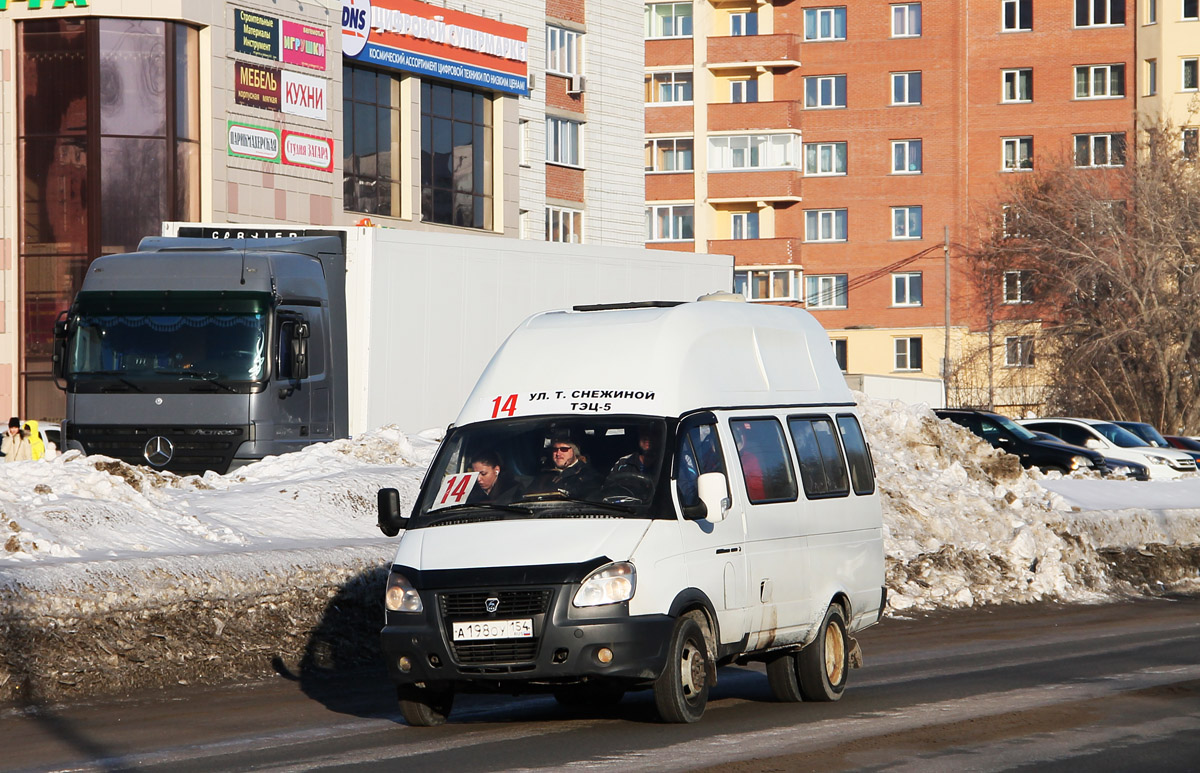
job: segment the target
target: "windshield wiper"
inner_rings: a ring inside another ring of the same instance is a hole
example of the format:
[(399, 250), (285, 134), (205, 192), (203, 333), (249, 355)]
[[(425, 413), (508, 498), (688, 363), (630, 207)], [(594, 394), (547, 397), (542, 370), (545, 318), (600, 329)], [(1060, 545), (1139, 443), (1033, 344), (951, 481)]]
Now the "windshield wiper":
[(237, 394), (237, 390), (219, 380), (219, 374), (209, 371), (198, 371), (187, 369), (157, 369), (153, 372), (160, 375), (172, 375), (200, 379), (223, 389), (229, 392)]
[(620, 503), (598, 502), (589, 500), (574, 498), (560, 490), (541, 492), (524, 495), (521, 501), (532, 502), (560, 502), (578, 506), (596, 507), (626, 513), (633, 513), (637, 511), (636, 506)]
[[(108, 370), (102, 370), (96, 371), (90, 370), (88, 371), (83, 371), (73, 374), (77, 377), (84, 376), (107, 376), (115, 379), (130, 389), (139, 392), (145, 391), (135, 383), (124, 377), (124, 371)], [(105, 390), (111, 389), (111, 385), (105, 388)]]
[(494, 511), (498, 510), (507, 513), (513, 513), (526, 516), (534, 516), (534, 511), (530, 508), (517, 505), (479, 502), (452, 506), (440, 509), (424, 516), (432, 520), (425, 524), (431, 526), (453, 520), (459, 520), (473, 516), (467, 515), (462, 511), (471, 510), (481, 511), (477, 514), (485, 519), (494, 515)]

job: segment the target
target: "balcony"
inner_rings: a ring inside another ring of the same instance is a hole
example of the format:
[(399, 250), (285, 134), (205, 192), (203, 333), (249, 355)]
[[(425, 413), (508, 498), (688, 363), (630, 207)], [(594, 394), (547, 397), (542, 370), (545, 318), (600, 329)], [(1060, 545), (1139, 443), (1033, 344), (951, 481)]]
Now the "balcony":
[(691, 69), (693, 62), (693, 53), (694, 39), (690, 38), (658, 39), (645, 40), (645, 66), (650, 68), (659, 67), (676, 66), (682, 69)]
[(745, 68), (755, 66), (792, 68), (800, 66), (800, 36), (796, 34), (786, 33), (785, 34), (708, 37), (707, 59), (706, 66), (711, 69)]
[(708, 104), (708, 131), (731, 131), (797, 129), (801, 126), (801, 111), (800, 101), (785, 101), (719, 104)]
[(676, 106), (669, 103), (659, 103), (645, 109), (644, 129), (645, 133), (650, 135), (661, 134), (691, 135), (695, 129), (694, 120), (694, 106), (690, 104)]
[(802, 200), (801, 193), (802, 173), (798, 170), (784, 169), (782, 170), (750, 171), (732, 171), (710, 172), (708, 176), (707, 202), (712, 203), (751, 201), (786, 201), (797, 202)]
[(695, 198), (694, 179), (694, 174), (689, 171), (674, 173), (655, 173), (647, 174), (645, 180), (645, 197), (647, 201), (682, 201), (691, 200)]
[(709, 240), (707, 252), (715, 254), (729, 254), (735, 256), (735, 264), (739, 266), (756, 266), (789, 265), (801, 268), (800, 248), (802, 240), (794, 237), (729, 240)]

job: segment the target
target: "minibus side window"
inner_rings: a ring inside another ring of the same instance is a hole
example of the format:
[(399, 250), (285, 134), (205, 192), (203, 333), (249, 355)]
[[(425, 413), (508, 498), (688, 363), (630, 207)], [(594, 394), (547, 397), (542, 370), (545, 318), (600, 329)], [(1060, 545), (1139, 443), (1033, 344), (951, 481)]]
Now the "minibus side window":
[(697, 485), (699, 474), (717, 472), (727, 476), (720, 444), (715, 424), (696, 424), (680, 435), (676, 457), (676, 483), (679, 501), (685, 515), (692, 515), (700, 504)]
[(851, 415), (838, 415), (837, 422), (849, 464), (851, 480), (856, 495), (868, 495), (874, 493), (875, 485), (873, 466), (869, 451), (857, 419)]
[(797, 498), (797, 485), (794, 471), (782, 428), (775, 418), (754, 419), (730, 419), (730, 426), (737, 448), (749, 501), (754, 504), (793, 501)]
[(800, 467), (801, 478), (807, 497), (812, 498), (844, 496), (849, 495), (849, 481), (832, 419), (825, 417), (807, 418), (789, 418), (789, 426)]

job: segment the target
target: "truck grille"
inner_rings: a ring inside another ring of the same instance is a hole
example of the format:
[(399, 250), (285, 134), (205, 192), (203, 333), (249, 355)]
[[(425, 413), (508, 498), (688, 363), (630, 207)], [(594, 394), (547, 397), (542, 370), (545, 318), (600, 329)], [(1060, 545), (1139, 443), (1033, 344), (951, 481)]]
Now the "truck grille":
[[(228, 468), (234, 454), (247, 435), (244, 427), (215, 426), (193, 427), (161, 426), (132, 426), (76, 425), (72, 424), (67, 427), (68, 438), (80, 442), (88, 454), (98, 454), (112, 457), (133, 465), (149, 466), (179, 474), (200, 474), (208, 470), (224, 473)], [(144, 455), (147, 442), (158, 435), (171, 441), (174, 453), (170, 461), (164, 466), (150, 465)]]
[[(554, 591), (549, 588), (492, 591), (473, 590), (469, 591), (445, 592), (437, 594), (440, 612), (453, 656), (459, 664), (471, 666), (504, 665), (510, 667), (500, 670), (520, 670), (511, 668), (513, 664), (529, 663), (536, 658), (542, 627), (542, 618), (549, 610)], [(533, 617), (535, 635), (531, 638), (488, 641), (452, 641), (453, 621), (501, 620)], [(485, 606), (489, 597), (499, 601), (495, 612), (489, 613)]]

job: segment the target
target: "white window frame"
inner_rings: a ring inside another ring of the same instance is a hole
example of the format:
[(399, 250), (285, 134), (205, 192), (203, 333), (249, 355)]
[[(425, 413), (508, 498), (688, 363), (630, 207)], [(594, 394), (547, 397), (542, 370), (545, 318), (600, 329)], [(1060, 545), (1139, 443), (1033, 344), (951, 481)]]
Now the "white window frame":
[(1186, 127), (1181, 130), (1181, 151), (1184, 157), (1190, 159), (1195, 159), (1200, 157), (1200, 128), (1192, 127)]
[(756, 210), (744, 212), (730, 212), (730, 240), (744, 240), (760, 238), (759, 226), (760, 222), (759, 212)]
[(708, 167), (710, 172), (787, 169), (800, 169), (798, 155), (799, 136), (791, 133), (775, 134), (729, 135), (710, 136), (708, 144)]
[[(804, 172), (806, 176), (845, 176), (847, 172), (847, 142), (820, 142), (818, 143), (805, 143), (803, 147), (804, 155)], [(815, 163), (810, 166), (810, 156)]]
[[(891, 140), (891, 174), (906, 175), (921, 174), (923, 170), (923, 158), (922, 147), (923, 143), (921, 139)], [(915, 157), (915, 169), (914, 166), (914, 155)]]
[[(750, 77), (751, 78), (735, 79), (730, 81), (730, 104), (749, 103), (754, 103), (758, 102), (758, 82), (756, 78)], [(753, 95), (753, 99), (747, 98)], [(751, 90), (754, 94), (750, 94)]]
[[(803, 41), (808, 42), (838, 41), (846, 39), (846, 6), (834, 6), (832, 7), (810, 8), (804, 8), (804, 30)], [(840, 16), (840, 35), (838, 26)]]
[(582, 168), (583, 164), (583, 122), (552, 116), (546, 116), (545, 122), (546, 130), (546, 150), (545, 161), (552, 164)]
[[(1114, 167), (1123, 167), (1125, 163), (1123, 159), (1118, 163), (1113, 163), (1114, 137), (1121, 137), (1124, 143), (1125, 137), (1124, 132), (1104, 132), (1106, 133), (1077, 134), (1073, 136), (1074, 144), (1073, 149), (1074, 165), (1079, 168)], [(1078, 145), (1080, 138), (1088, 138), (1088, 164), (1079, 164)], [(1102, 164), (1095, 163), (1096, 155), (1095, 151), (1096, 143), (1103, 139), (1105, 146), (1105, 155), (1108, 161)], [(1128, 153), (1128, 148), (1125, 144), (1124, 154)]]
[(922, 10), (920, 2), (909, 3), (894, 4), (890, 6), (891, 16), (891, 37), (896, 38), (921, 37), (921, 18)]
[(831, 345), (834, 352), (835, 360), (838, 364), (841, 372), (848, 372), (848, 340), (843, 338), (831, 338)]
[[(1075, 28), (1108, 27), (1124, 26), (1124, 18), (1119, 22), (1112, 22), (1112, 5), (1115, 0), (1075, 0), (1072, 19)], [(1095, 7), (1097, 1), (1102, 2), (1106, 7), (1106, 20), (1096, 22)], [(1079, 19), (1080, 9), (1084, 9), (1087, 20), (1081, 24)], [(1126, 2), (1126, 13), (1134, 3)]]
[(584, 214), (582, 210), (558, 206), (546, 205), (545, 240), (550, 242), (571, 243), (583, 243)]
[(805, 242), (845, 242), (848, 238), (848, 219), (847, 208), (838, 209), (817, 209), (805, 211)]
[[(922, 71), (907, 71), (891, 73), (891, 106), (910, 106), (922, 104)], [(917, 98), (913, 99), (914, 84)]]
[(1002, 138), (1002, 171), (1010, 172), (1023, 171), (1030, 171), (1034, 168), (1033, 145), (1033, 136), (1020, 136)]
[[(1200, 20), (1200, 3), (1196, 0), (1182, 0), (1181, 5), (1181, 21), (1195, 21)], [(1189, 4), (1191, 5), (1191, 14), (1187, 13)]]
[[(1126, 97), (1125, 63), (1110, 63), (1097, 65), (1080, 65), (1074, 67), (1075, 89), (1074, 99), (1080, 100), (1087, 99), (1117, 99)], [(1120, 93), (1113, 93), (1113, 72), (1119, 68), (1120, 75), (1119, 83)], [(1085, 81), (1086, 86), (1082, 94), (1080, 87), (1080, 77), (1081, 73), (1085, 75)], [(1102, 89), (1097, 89), (1097, 76), (1102, 84)]]
[[(1196, 57), (1185, 57), (1181, 59), (1181, 71), (1180, 91), (1190, 92), (1200, 91), (1200, 58)], [(1193, 86), (1187, 86), (1189, 68), (1191, 72)]]
[[(679, 71), (669, 71), (649, 72), (645, 74), (644, 83), (644, 98), (649, 98), (644, 103), (646, 107), (651, 107), (667, 105), (693, 105), (694, 73), (688, 69)], [(660, 99), (664, 86), (670, 98)]]
[(578, 31), (552, 25), (546, 25), (546, 72), (568, 77), (582, 74), (582, 51), (583, 33)]
[(1035, 362), (1034, 345), (1034, 337), (1030, 335), (1018, 335), (1016, 336), (1006, 336), (1004, 340), (1005, 355), (1004, 360), (1004, 368), (1032, 368)]
[[(1001, 32), (1023, 32), (1032, 31), (1033, 26), (1032, 17), (1032, 0), (1003, 0), (1001, 8)], [(1014, 22), (1010, 25), (1009, 20), (1010, 14)], [(1021, 11), (1024, 5), (1024, 13)]]
[[(671, 242), (694, 241), (695, 209), (694, 204), (675, 204), (671, 205), (658, 205), (647, 207), (646, 211), (647, 219), (647, 242)], [(667, 235), (663, 234), (661, 225), (664, 221), (664, 216), (667, 224)], [(687, 231), (691, 231), (691, 235), (684, 235)]]
[[(646, 140), (646, 149), (649, 154), (650, 162), (644, 170), (648, 173), (671, 173), (690, 172), (694, 171), (694, 140), (690, 137), (678, 137), (676, 138), (652, 138)], [(676, 163), (675, 168), (667, 169), (658, 167), (660, 151)], [(683, 168), (678, 166), (678, 160), (685, 152), (690, 162), (689, 167)], [(692, 147), (681, 150), (679, 146), (680, 142), (691, 143)]]
[(913, 348), (913, 341), (917, 342), (917, 358), (923, 361), (923, 345), (921, 336), (907, 336), (894, 338), (894, 371), (921, 371), (923, 362), (919, 362), (914, 368), (912, 361), (914, 355)]
[[(841, 74), (833, 75), (818, 75), (805, 77), (805, 109), (844, 109), (846, 105), (846, 75)], [(814, 103), (810, 104), (810, 90), (817, 99)], [(839, 84), (841, 93), (842, 103), (838, 102)], [(828, 97), (829, 101), (824, 98)]]
[[(734, 291), (739, 292), (750, 302), (790, 301), (798, 301), (803, 272), (798, 269), (782, 269), (771, 266), (750, 266), (748, 267), (737, 267), (734, 272)], [(783, 292), (777, 292), (777, 282), (783, 282)], [(759, 285), (765, 285), (766, 293), (759, 293)]]
[(892, 274), (892, 307), (919, 307), (923, 305), (923, 279), (922, 272), (900, 272)]
[(1027, 270), (1005, 270), (1002, 279), (1002, 289), (1003, 303), (1007, 305), (1029, 304), (1033, 302), (1030, 285), (1032, 273)]
[[(730, 14), (730, 25), (729, 32), (730, 36), (746, 36), (757, 35), (757, 11), (741, 11)], [(752, 26), (749, 19), (755, 19)], [(750, 26), (754, 27), (753, 31), (749, 30)]]
[[(805, 304), (807, 309), (848, 309), (848, 274), (828, 274), (826, 275), (808, 275), (804, 277)], [(815, 291), (811, 288), (815, 285)]]
[(1157, 23), (1157, 10), (1158, 0), (1147, 0), (1145, 5), (1146, 9), (1146, 18), (1145, 23), (1148, 25)]
[(1033, 68), (1015, 68), (1002, 70), (1002, 103), (1027, 103), (1032, 102), (1033, 80)]
[[(694, 11), (692, 2), (669, 2), (665, 3), (655, 3), (645, 5), (644, 20), (644, 39), (662, 39), (689, 38), (693, 37), (694, 27)], [(661, 34), (661, 30), (656, 28), (656, 22), (667, 17), (656, 16), (656, 9), (663, 6), (671, 6), (673, 11), (670, 17), (673, 26), (688, 29), (687, 33), (675, 32), (671, 34)], [(686, 6), (686, 13), (676, 12)]]
[(1155, 96), (1158, 92), (1157, 58), (1145, 59), (1146, 85), (1145, 96)]
[[(923, 208), (919, 206), (891, 207), (891, 228), (892, 238), (898, 240), (917, 240), (923, 238)], [(915, 224), (913, 219), (915, 213)]]

